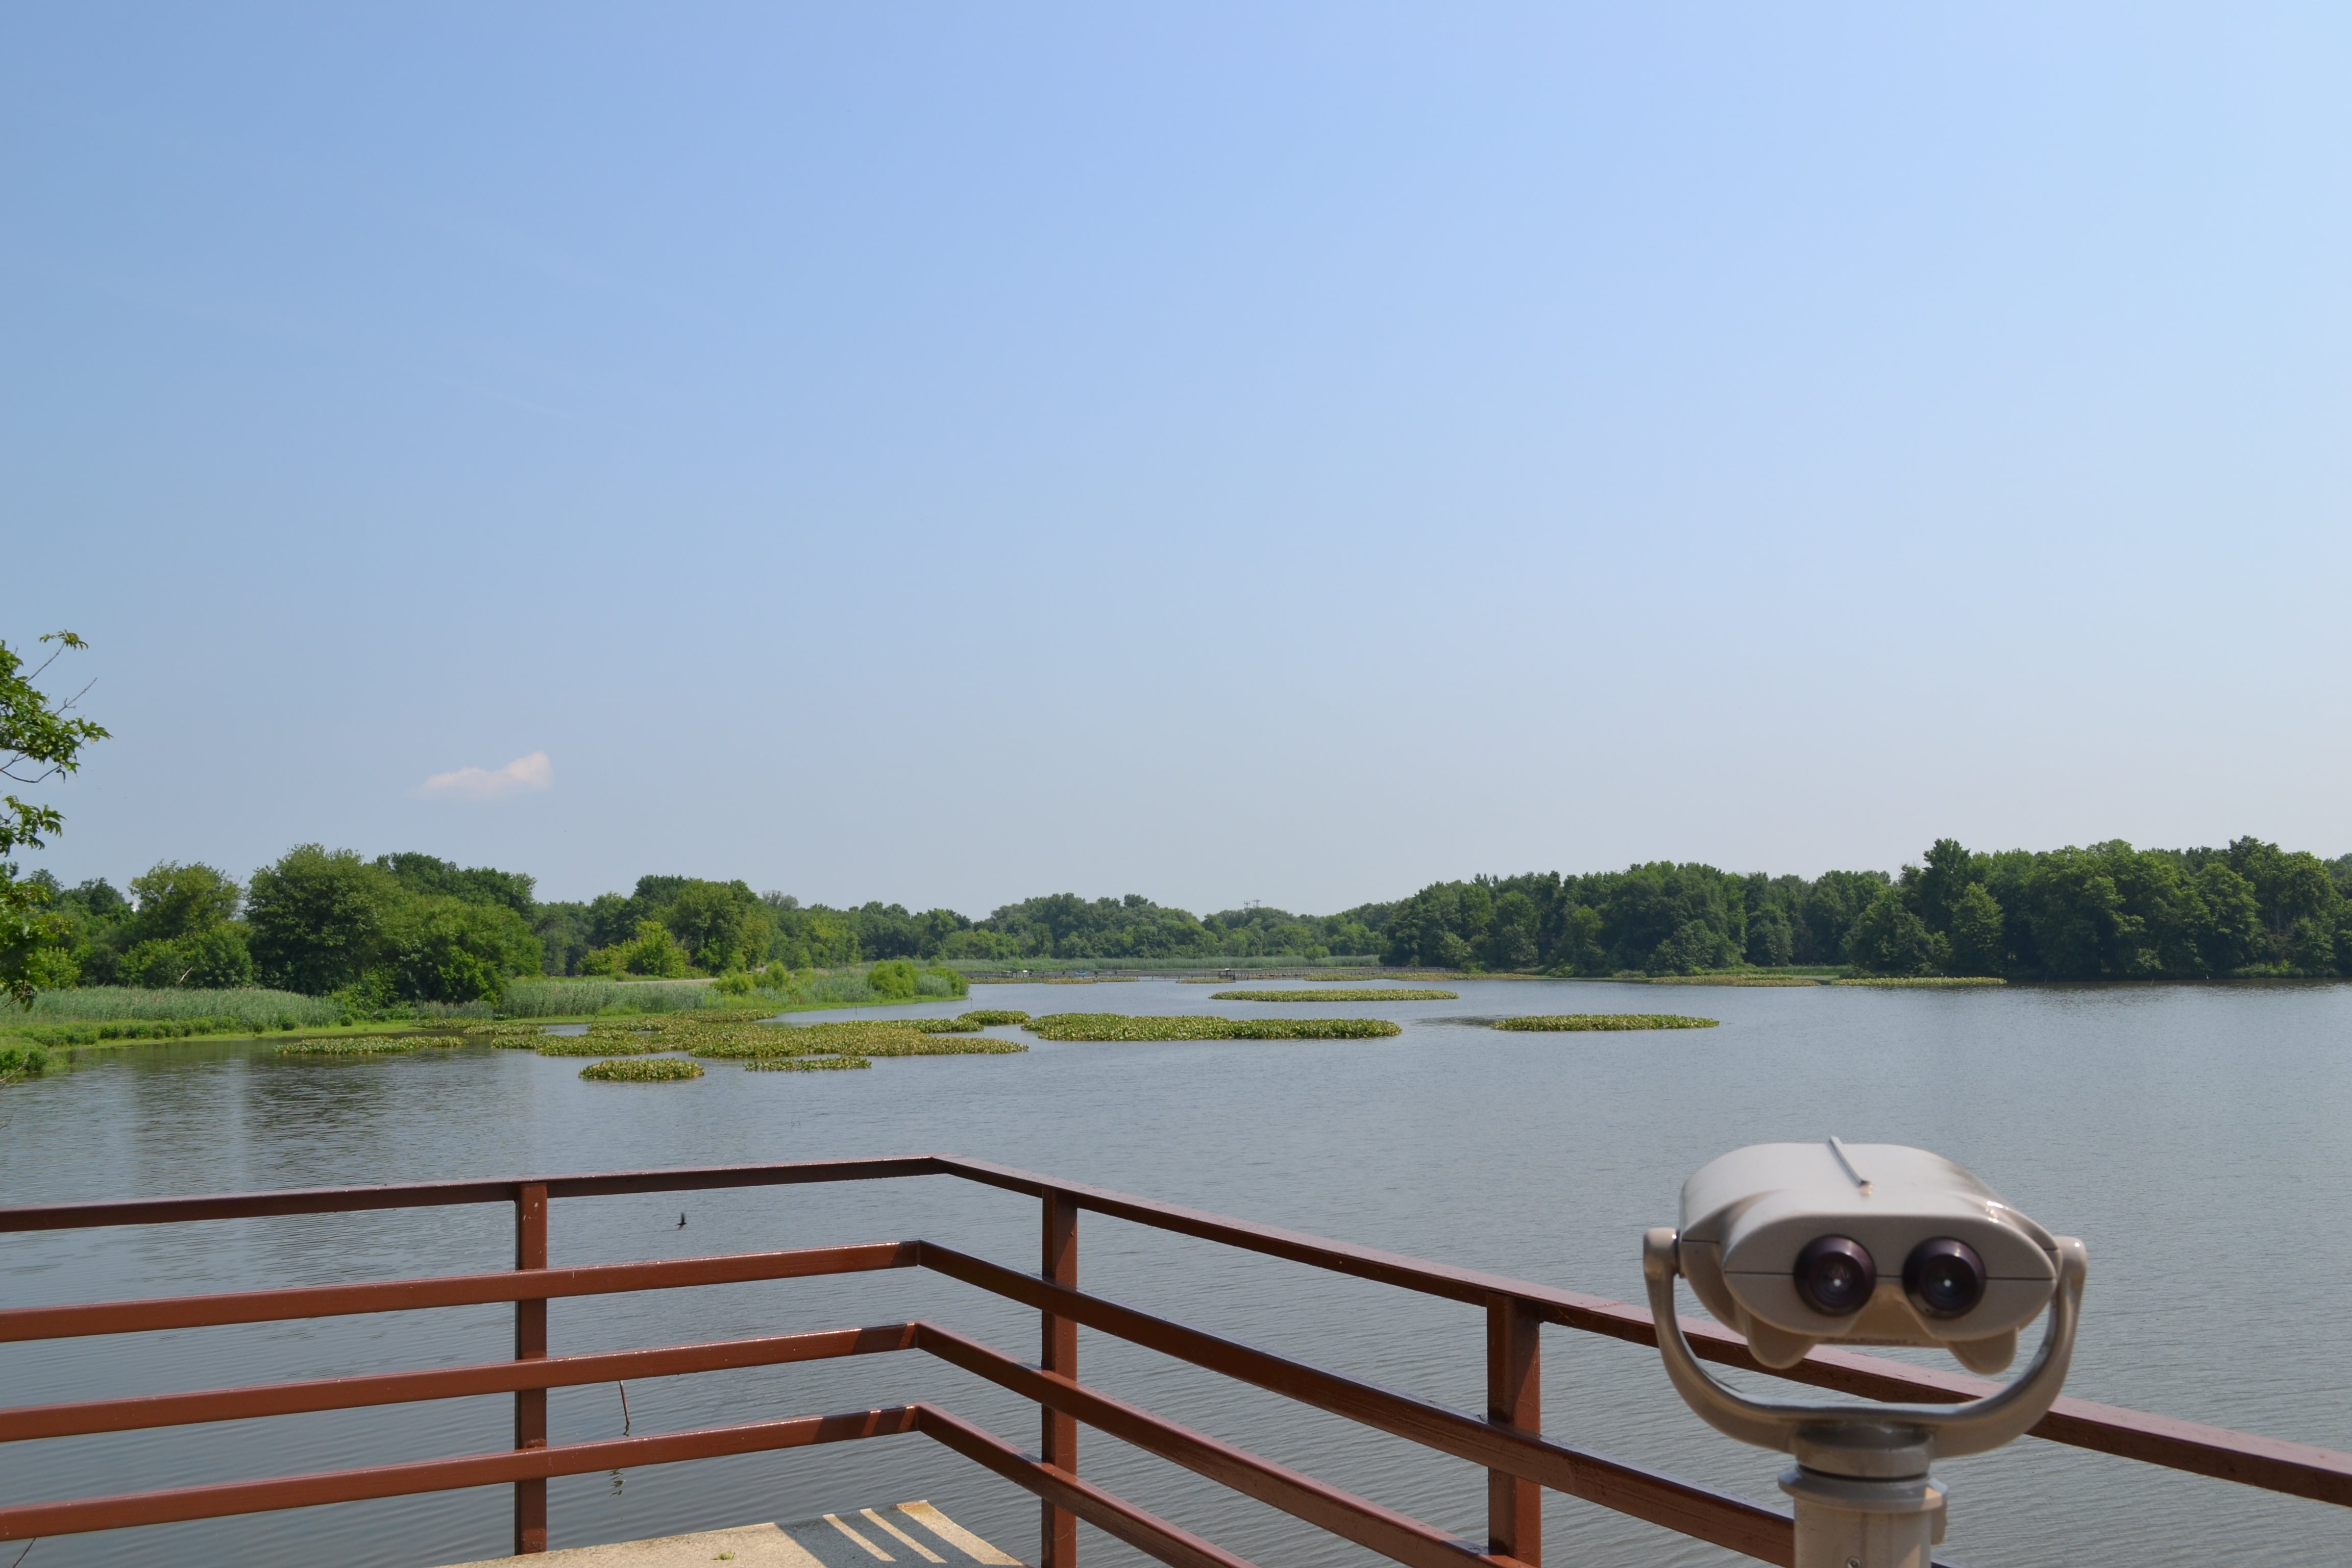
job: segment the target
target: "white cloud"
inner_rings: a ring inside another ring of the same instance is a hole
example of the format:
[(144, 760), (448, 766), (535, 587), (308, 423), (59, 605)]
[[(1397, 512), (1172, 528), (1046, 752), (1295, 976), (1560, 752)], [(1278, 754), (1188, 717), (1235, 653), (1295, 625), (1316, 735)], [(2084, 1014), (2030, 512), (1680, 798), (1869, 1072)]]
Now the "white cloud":
[(553, 782), (551, 761), (545, 752), (534, 752), (494, 770), (470, 766), (430, 776), (411, 794), (417, 798), (489, 800), (551, 788)]

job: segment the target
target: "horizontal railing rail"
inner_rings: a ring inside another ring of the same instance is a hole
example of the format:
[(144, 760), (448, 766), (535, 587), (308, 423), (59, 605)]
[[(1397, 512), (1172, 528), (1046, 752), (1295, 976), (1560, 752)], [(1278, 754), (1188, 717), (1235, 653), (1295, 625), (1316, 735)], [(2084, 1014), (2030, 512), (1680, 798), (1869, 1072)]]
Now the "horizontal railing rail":
[[(1071, 1568), (1080, 1519), (1168, 1563), (1247, 1565), (1218, 1548), (1076, 1479), (1075, 1430), (1097, 1429), (1412, 1568), (1540, 1563), (1537, 1488), (1553, 1489), (1767, 1562), (1789, 1563), (1792, 1536), (1786, 1513), (1544, 1437), (1534, 1416), (1535, 1323), (1654, 1344), (1654, 1321), (1633, 1306), (941, 1154), (891, 1158), (117, 1201), (0, 1209), (0, 1233), (506, 1203), (517, 1208), (518, 1268), (506, 1271), (0, 1310), (0, 1342), (512, 1302), (517, 1311), (517, 1359), (472, 1365), (0, 1410), (0, 1443), (504, 1393), (517, 1402), (514, 1450), (360, 1469), (0, 1508), (0, 1541), (490, 1484), (515, 1485), (517, 1551), (543, 1550), (545, 1480), (591, 1471), (919, 1431), (1041, 1498), (1045, 1568)], [(1489, 1402), (1486, 1418), (1301, 1363), (1076, 1289), (1075, 1218), (1082, 1210), (1483, 1309), (1489, 1326)], [(1032, 1275), (924, 1239), (558, 1268), (545, 1267), (546, 1205), (551, 1199), (891, 1178), (945, 1174), (1034, 1197), (1044, 1206), (1045, 1268)], [(1076, 1378), (1076, 1331), (1080, 1325), (1488, 1469), (1491, 1534), (1486, 1549), (1087, 1387)], [(1045, 1354), (1033, 1366), (936, 1324), (920, 1321), (562, 1357), (544, 1353), (547, 1300), (918, 1267), (1039, 1311)], [(548, 1444), (543, 1423), (547, 1388), (918, 1350), (1037, 1405), (1045, 1443), (1032, 1456), (927, 1404), (583, 1443)], [(2060, 1400), (2035, 1436), (2340, 1506), (2352, 1505), (2352, 1456), (2082, 1401)], [(1727, 1331), (1685, 1319), (1683, 1327), (1702, 1356), (1875, 1400), (1958, 1401), (1994, 1385), (1864, 1354), (1818, 1350), (1790, 1369), (1761, 1368)]]

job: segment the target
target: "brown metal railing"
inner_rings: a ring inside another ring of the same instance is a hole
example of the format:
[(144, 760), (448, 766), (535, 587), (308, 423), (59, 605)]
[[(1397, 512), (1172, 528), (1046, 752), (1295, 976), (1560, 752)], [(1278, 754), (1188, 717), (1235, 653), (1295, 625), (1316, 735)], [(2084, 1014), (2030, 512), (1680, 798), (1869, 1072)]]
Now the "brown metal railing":
[[(512, 1204), (517, 1220), (514, 1271), (0, 1310), (0, 1341), (16, 1342), (500, 1302), (516, 1306), (514, 1359), (467, 1366), (0, 1410), (0, 1443), (504, 1393), (515, 1399), (510, 1450), (362, 1468), (0, 1508), (0, 1542), (494, 1484), (513, 1486), (516, 1552), (545, 1551), (548, 1478), (917, 1431), (1040, 1498), (1040, 1568), (1074, 1568), (1080, 1519), (1178, 1568), (1250, 1568), (1243, 1560), (1077, 1478), (1077, 1427), (1090, 1426), (1412, 1568), (1540, 1563), (1541, 1489), (1551, 1489), (1772, 1563), (1791, 1562), (1790, 1518), (1759, 1504), (1543, 1437), (1539, 1426), (1540, 1328), (1548, 1323), (1643, 1344), (1655, 1343), (1650, 1314), (1621, 1303), (1240, 1221), (953, 1156), (928, 1156), (153, 1199), (0, 1209), (0, 1231), (30, 1231), (476, 1204)], [(1487, 1405), (1483, 1417), (1349, 1378), (1084, 1293), (1077, 1287), (1077, 1217), (1083, 1210), (1481, 1308), (1486, 1315)], [(1042, 1205), (1041, 1270), (1028, 1275), (924, 1239), (554, 1269), (548, 1266), (549, 1204), (562, 1198), (907, 1177), (949, 1175), (1032, 1196)], [(1077, 1381), (1076, 1332), (1081, 1325), (1485, 1468), (1489, 1474), (1487, 1542), (1471, 1542), (1113, 1398)], [(908, 1268), (926, 1268), (1040, 1311), (1042, 1352), (1035, 1366), (923, 1321), (592, 1354), (550, 1356), (545, 1304), (551, 1299)], [(923, 1352), (1039, 1405), (1043, 1427), (1034, 1456), (927, 1403), (563, 1445), (547, 1441), (548, 1388), (905, 1351)], [(2352, 1455), (2062, 1398), (2034, 1436), (2340, 1506), (2352, 1506)], [(1873, 1399), (1958, 1402), (1991, 1384), (1869, 1356), (1821, 1350), (1782, 1372), (1759, 1367), (1729, 1331), (1686, 1319), (1684, 1329), (1702, 1357)]]

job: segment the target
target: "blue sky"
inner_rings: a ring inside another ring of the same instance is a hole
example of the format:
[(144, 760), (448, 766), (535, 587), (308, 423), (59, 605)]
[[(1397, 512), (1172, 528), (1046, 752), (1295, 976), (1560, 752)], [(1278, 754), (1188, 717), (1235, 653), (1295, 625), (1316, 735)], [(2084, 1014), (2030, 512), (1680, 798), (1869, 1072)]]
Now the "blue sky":
[(2352, 17), (2339, 8), (1164, 7), (262, 6), (15, 7), (0, 17), (0, 637), (71, 626), (96, 645), (70, 666), (114, 735), (55, 796), (68, 826), (37, 864), (120, 880), (165, 856), (246, 870), (304, 839), (532, 870), (545, 896), (585, 896), (654, 870), (740, 878), (808, 898), (987, 907), (1047, 889), (1329, 910), (1455, 875), (1696, 858), (1740, 869), (1895, 865), (1945, 833), (1979, 846), (2218, 842), (2247, 831), (2331, 855), (2352, 849), (2346, 571), (2352, 566)]

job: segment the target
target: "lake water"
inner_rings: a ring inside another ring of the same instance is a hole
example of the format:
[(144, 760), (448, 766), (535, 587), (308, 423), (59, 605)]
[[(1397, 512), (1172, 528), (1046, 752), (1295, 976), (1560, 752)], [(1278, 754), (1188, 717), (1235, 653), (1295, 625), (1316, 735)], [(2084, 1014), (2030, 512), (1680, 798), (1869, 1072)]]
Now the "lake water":
[[(1824, 1138), (1915, 1143), (1954, 1156), (2053, 1230), (2084, 1237), (2093, 1264), (2072, 1394), (2338, 1448), (2352, 1448), (2352, 1365), (2342, 1337), (2352, 1290), (2352, 986), (2040, 988), (1948, 992), (1462, 982), (1460, 1001), (1344, 1008), (1207, 1003), (1208, 987), (1152, 981), (1103, 986), (982, 986), (971, 1005), (1059, 1011), (1379, 1014), (1405, 1025), (1399, 1037), (1367, 1041), (1034, 1044), (1026, 1055), (881, 1061), (866, 1072), (749, 1074), (724, 1061), (688, 1085), (593, 1085), (572, 1060), (476, 1048), (373, 1060), (275, 1058), (256, 1044), (184, 1044), (85, 1054), (76, 1069), (0, 1093), (0, 1201), (17, 1204), (127, 1195), (944, 1151), (1626, 1300), (1640, 1298), (1640, 1233), (1673, 1220), (1682, 1179), (1713, 1155), (1750, 1142)], [(2352, 1512), (2030, 1441), (1938, 1468), (1953, 1494), (1948, 1557), (1989, 1565), (2352, 1563)], [(1080, 1279), (1093, 1291), (1469, 1410), (1483, 1404), (1483, 1328), (1477, 1311), (1084, 1216)], [(12, 1306), (502, 1268), (511, 1264), (511, 1212), (502, 1206), (0, 1237), (0, 1303)], [(924, 1496), (1024, 1558), (1034, 1552), (1034, 1501), (919, 1436), (555, 1481), (551, 1531), (556, 1546), (788, 1518)], [(1034, 1270), (1036, 1205), (956, 1181), (929, 1178), (856, 1185), (561, 1202), (551, 1211), (557, 1265), (924, 1236)], [(17, 1404), (493, 1359), (510, 1353), (510, 1311), (486, 1308), (0, 1347), (0, 1403)], [(16, 1446), (0, 1464), (0, 1500), (23, 1501), (497, 1448), (510, 1441), (503, 1397)], [(25, 1568), (201, 1563), (420, 1568), (506, 1551), (509, 1494), (488, 1489), (40, 1542)], [(1483, 1536), (1483, 1473), (1086, 1333), (1083, 1375), (1120, 1395), (1467, 1536)], [(927, 1317), (1034, 1357), (1035, 1317), (919, 1270), (553, 1304), (555, 1352)], [(1776, 1503), (1776, 1459), (1706, 1430), (1671, 1392), (1653, 1351), (1548, 1330), (1544, 1405), (1549, 1435)], [(635, 1433), (929, 1398), (1034, 1447), (1034, 1410), (926, 1357), (901, 1355), (632, 1384)], [(1270, 1568), (1373, 1560), (1097, 1434), (1081, 1434), (1086, 1475)], [(1553, 1563), (1690, 1564), (1747, 1562), (1570, 1500), (1549, 1499), (1546, 1547)], [(1721, 1018), (1712, 1031), (1559, 1035), (1502, 1033), (1458, 1020), (1512, 1013), (1667, 1009)], [(620, 1396), (611, 1386), (551, 1394), (556, 1441), (619, 1435)], [(1090, 1531), (1081, 1550), (1091, 1564), (1139, 1560)]]

